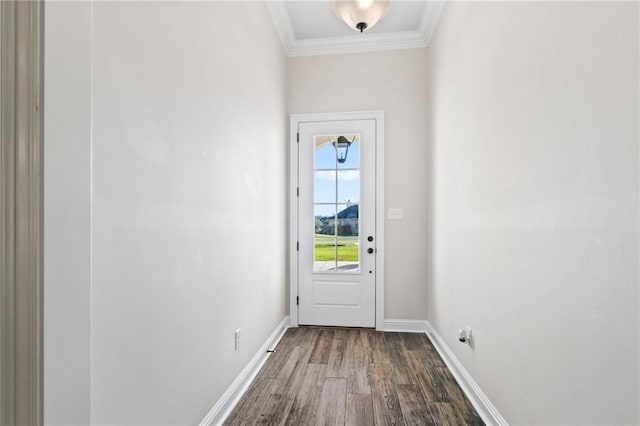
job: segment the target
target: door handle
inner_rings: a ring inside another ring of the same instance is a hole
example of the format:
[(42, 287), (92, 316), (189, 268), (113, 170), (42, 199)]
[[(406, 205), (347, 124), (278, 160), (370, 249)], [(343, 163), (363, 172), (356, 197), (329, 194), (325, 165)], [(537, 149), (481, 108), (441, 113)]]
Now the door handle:
[(367, 251), (370, 255), (371, 254), (374, 252), (374, 249), (372, 248), (368, 248)]

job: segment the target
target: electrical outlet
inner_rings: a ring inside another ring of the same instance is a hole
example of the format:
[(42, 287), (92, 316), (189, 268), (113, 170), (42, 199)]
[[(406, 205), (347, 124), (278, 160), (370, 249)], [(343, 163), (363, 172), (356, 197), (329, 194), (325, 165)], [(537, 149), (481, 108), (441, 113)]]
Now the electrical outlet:
[(235, 349), (236, 351), (239, 350), (240, 344), (240, 335), (241, 329), (237, 329), (235, 332)]
[(460, 342), (465, 343), (469, 345), (471, 344), (472, 336), (472, 331), (471, 327), (467, 326), (467, 327), (458, 331), (458, 338)]

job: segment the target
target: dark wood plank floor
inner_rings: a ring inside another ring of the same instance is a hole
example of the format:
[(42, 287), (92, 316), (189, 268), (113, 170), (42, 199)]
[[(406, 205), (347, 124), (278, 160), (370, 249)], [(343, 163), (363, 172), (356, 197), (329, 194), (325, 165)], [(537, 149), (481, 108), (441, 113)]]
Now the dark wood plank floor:
[(224, 424), (231, 425), (246, 424), (329, 425), (480, 425), (484, 424), (455, 381), (426, 335), (409, 333), (384, 333), (366, 329), (301, 327), (288, 330), (261, 370), (249, 389)]

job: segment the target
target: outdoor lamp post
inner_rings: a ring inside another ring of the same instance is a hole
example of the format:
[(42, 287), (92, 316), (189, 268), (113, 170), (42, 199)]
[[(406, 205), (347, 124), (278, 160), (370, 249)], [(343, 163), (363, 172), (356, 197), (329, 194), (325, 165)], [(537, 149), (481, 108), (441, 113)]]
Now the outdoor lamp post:
[[(347, 157), (349, 146), (354, 142), (349, 140), (343, 136), (339, 136), (336, 141), (333, 141), (332, 143), (336, 150), (336, 156), (338, 163), (345, 163)], [(355, 141), (355, 136), (354, 139)]]

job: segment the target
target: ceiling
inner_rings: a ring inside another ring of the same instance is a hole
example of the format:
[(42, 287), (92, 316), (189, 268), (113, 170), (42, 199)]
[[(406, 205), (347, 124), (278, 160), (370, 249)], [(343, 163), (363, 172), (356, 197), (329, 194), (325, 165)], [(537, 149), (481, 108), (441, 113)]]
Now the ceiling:
[(361, 34), (350, 28), (333, 13), (333, 0), (309, 1), (266, 1), (276, 29), (288, 56), (301, 56), (385, 50), (428, 46), (443, 7), (445, 3), (421, 0), (403, 1), (392, 1), (392, 6), (388, 15), (374, 27)]

